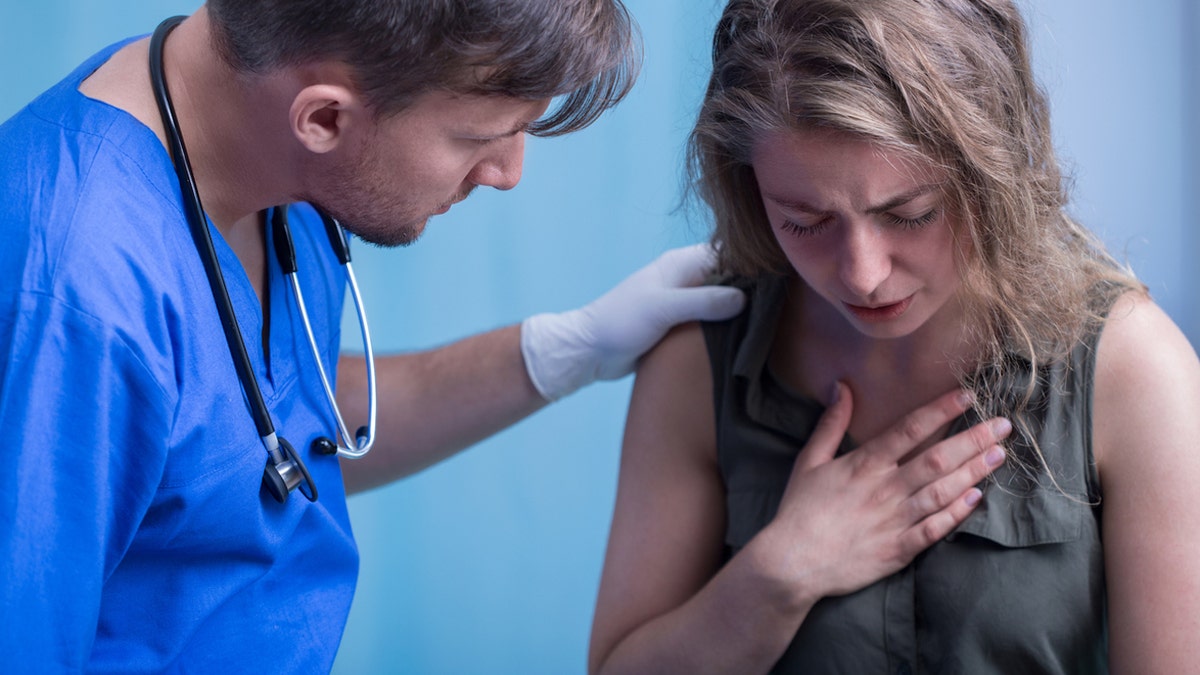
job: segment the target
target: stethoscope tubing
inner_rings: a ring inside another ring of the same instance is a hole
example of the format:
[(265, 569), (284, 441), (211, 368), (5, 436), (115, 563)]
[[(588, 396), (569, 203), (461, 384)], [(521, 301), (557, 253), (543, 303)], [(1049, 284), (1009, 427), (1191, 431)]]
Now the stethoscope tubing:
[[(301, 457), (288, 442), (277, 434), (253, 369), (220, 266), (165, 78), (163, 63), (163, 48), (166, 37), (186, 17), (176, 16), (162, 22), (151, 38), (149, 63), (152, 87), (163, 123), (167, 144), (181, 190), (184, 214), (207, 277), (231, 357), (258, 433), (270, 458), (263, 484), (278, 501), (283, 502), (292, 488), (298, 487), (311, 502), (317, 499), (317, 489)], [(363, 340), (368, 380), (368, 423), (352, 436), (346, 427), (326, 372), (307, 312), (298, 278), (295, 252), (287, 222), (287, 206), (273, 208), (272, 225), (277, 259), (295, 294), (306, 335), (341, 442), (333, 443), (321, 437), (313, 444), (329, 454), (355, 459), (367, 454), (374, 443), (377, 405), (374, 355), (363, 303), (352, 267), (345, 233), (336, 220), (320, 212), (333, 252), (345, 269)]]
[(199, 252), (209, 284), (221, 321), (231, 358), (243, 387), (259, 435), (271, 456), (277, 462), (284, 461), (272, 421), (253, 372), (253, 368), (229, 296), (223, 273), (220, 267), (196, 184), (191, 172), (189, 159), (166, 83), (162, 57), (163, 44), (169, 31), (183, 21), (185, 17), (178, 16), (167, 19), (151, 38), (150, 53), (161, 58), (150, 58), (150, 72), (156, 101), (166, 129), (166, 139), (183, 196), (183, 207), (192, 237)]
[[(277, 259), (294, 292), (305, 333), (332, 413), (335, 419), (342, 443), (337, 443), (336, 455), (356, 460), (369, 452), (374, 442), (377, 406), (374, 354), (362, 299), (350, 259), (342, 227), (331, 217), (321, 213), (331, 245), (346, 271), (351, 297), (355, 307), (363, 342), (368, 381), (368, 424), (353, 435), (349, 432), (336, 401), (335, 393), (324, 368), (319, 348), (310, 322), (298, 277), (294, 246), (289, 232), (285, 207), (277, 207), (272, 218), (272, 229)], [(350, 439), (354, 439), (352, 447)]]
[[(369, 402), (368, 421), (365, 434), (356, 432), (354, 436), (355, 446), (354, 450), (339, 445), (337, 456), (352, 459), (361, 458), (371, 450), (375, 439), (377, 412), (377, 390), (374, 353), (363, 302), (352, 266), (348, 261), (345, 266), (352, 299), (355, 305), (360, 330), (363, 340), (365, 362), (367, 374)], [(352, 437), (347, 434), (346, 427), (338, 408), (334, 405), (334, 412), (343, 439), (347, 441)], [(336, 400), (322, 369), (320, 370), (328, 398), (332, 401)], [(316, 349), (315, 341), (312, 335), (310, 324), (306, 322), (305, 326), (309, 336), (310, 344)]]

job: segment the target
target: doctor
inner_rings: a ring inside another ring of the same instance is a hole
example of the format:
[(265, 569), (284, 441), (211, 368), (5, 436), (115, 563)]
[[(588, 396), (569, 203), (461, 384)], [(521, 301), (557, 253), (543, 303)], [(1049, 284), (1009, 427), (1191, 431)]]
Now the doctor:
[[(111, 672), (328, 672), (349, 610), (358, 565), (344, 495), (396, 479), (443, 459), (598, 378), (620, 377), (676, 321), (727, 317), (742, 307), (736, 290), (693, 288), (709, 265), (704, 249), (670, 251), (598, 300), (574, 312), (543, 315), (430, 352), (379, 358), (373, 377), (361, 358), (338, 357), (339, 325), (349, 272), (335, 254), (339, 222), (356, 237), (388, 247), (415, 242), (428, 222), (480, 186), (511, 189), (520, 178), (525, 135), (557, 135), (584, 127), (625, 95), (634, 78), (636, 52), (630, 18), (618, 0), (213, 0), (184, 20), (103, 50), (0, 127), (0, 241), (0, 429), (0, 556), (5, 569), (0, 591), (0, 651), (15, 670)], [(336, 377), (336, 407), (327, 399), (321, 369)], [(353, 428), (376, 418), (362, 434), (339, 433), (338, 414)], [(288, 284), (293, 248), (298, 286)], [(368, 402), (377, 382), (379, 412)]]

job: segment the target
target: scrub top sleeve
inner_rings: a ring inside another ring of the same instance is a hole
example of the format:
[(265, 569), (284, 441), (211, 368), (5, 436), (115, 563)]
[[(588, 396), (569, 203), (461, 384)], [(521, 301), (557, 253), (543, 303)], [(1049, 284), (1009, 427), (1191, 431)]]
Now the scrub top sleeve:
[(6, 435), (0, 454), (0, 559), (5, 562), (4, 583), (0, 585), (0, 650), (6, 662), (19, 668), (84, 670), (95, 638), (103, 585), (126, 551), (162, 477), (175, 398), (156, 380), (122, 331), (47, 296), (26, 292), (17, 303), (19, 310), (8, 325), (0, 317), (0, 355), (6, 360), (0, 383), (0, 427)]

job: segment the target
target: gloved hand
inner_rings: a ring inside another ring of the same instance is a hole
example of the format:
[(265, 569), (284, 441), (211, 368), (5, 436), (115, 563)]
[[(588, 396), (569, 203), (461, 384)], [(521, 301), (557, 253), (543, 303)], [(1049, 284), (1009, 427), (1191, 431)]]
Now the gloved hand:
[(582, 308), (562, 313), (539, 314), (524, 320), (521, 330), (521, 348), (528, 374), (540, 394), (549, 401), (555, 401), (598, 379), (616, 379), (632, 372), (639, 357), (657, 343), (673, 325), (686, 321), (724, 319), (739, 313), (745, 304), (744, 292), (730, 287), (698, 286), (714, 268), (716, 252), (706, 243), (667, 251), (599, 298)]

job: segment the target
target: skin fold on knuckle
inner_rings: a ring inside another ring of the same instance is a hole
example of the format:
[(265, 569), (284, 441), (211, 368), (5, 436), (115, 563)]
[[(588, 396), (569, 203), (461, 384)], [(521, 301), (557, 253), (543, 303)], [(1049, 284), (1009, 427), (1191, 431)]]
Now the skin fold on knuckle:
[(889, 481), (885, 481), (876, 485), (874, 489), (869, 490), (863, 498), (864, 507), (876, 513), (882, 513), (895, 512), (900, 506), (904, 493), (903, 488), (899, 488)]
[(938, 506), (933, 495), (926, 490), (921, 490), (907, 500), (905, 510), (908, 523), (915, 523), (919, 522), (933, 512), (937, 510)]
[(890, 563), (897, 570), (907, 565), (920, 553), (928, 548), (936, 539), (929, 539), (926, 532), (929, 518), (914, 525), (898, 539), (896, 548)]
[(928, 475), (937, 477), (947, 474), (955, 467), (946, 454), (945, 449), (941, 446), (933, 446), (924, 452), (921, 457), (921, 462)]
[(896, 432), (900, 440), (909, 447), (913, 447), (925, 439), (929, 433), (921, 417), (917, 415), (908, 415), (903, 418), (897, 427)]
[(917, 525), (920, 539), (923, 543), (922, 551), (938, 541), (948, 533), (955, 523), (955, 517), (950, 513), (944, 510), (930, 515)]
[(941, 510), (950, 504), (958, 495), (946, 481), (937, 481), (926, 488), (928, 502), (931, 504), (930, 512)]
[(960, 433), (949, 440), (964, 448), (958, 452), (969, 458), (981, 458), (986, 451), (994, 442), (993, 436), (987, 422), (982, 422)]
[(950, 507), (963, 491), (957, 485), (957, 481), (950, 477), (945, 477), (926, 486), (911, 498), (913, 506), (913, 522), (930, 517)]
[(850, 460), (851, 476), (856, 480), (866, 480), (881, 473), (886, 472), (889, 466), (894, 466), (894, 463), (888, 462), (882, 455), (867, 448), (861, 448), (846, 459)]

